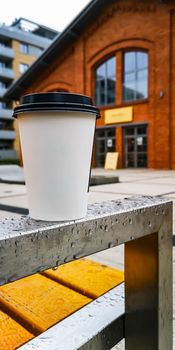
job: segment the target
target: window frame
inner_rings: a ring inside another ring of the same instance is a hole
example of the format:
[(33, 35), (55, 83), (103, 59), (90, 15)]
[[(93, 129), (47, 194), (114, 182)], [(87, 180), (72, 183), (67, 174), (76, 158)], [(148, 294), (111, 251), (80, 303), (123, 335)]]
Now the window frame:
[[(101, 61), (101, 63), (96, 66), (94, 72), (94, 98), (95, 102), (98, 107), (102, 107), (111, 106), (116, 104), (116, 98), (117, 80), (117, 58), (115, 54), (114, 54)], [(108, 92), (107, 94), (108, 88), (108, 79), (110, 78), (116, 78), (114, 79), (115, 83), (114, 96), (114, 101), (110, 102), (108, 102)], [(104, 81), (104, 103), (101, 103), (100, 96), (100, 90), (97, 95), (97, 84), (100, 80), (103, 81)], [(108, 62), (112, 59), (114, 59), (115, 75), (108, 75), (108, 70), (107, 66)], [(98, 79), (97, 70), (104, 65), (105, 65), (105, 78), (101, 79)]]
[[(138, 48), (138, 49), (123, 51), (122, 56), (122, 79), (121, 83), (122, 83), (121, 87), (122, 91), (122, 104), (126, 104), (144, 102), (142, 101), (148, 100), (149, 96), (149, 52), (145, 50), (142, 50)], [(125, 99), (124, 94), (124, 88), (126, 83), (125, 81), (125, 77), (127, 74), (131, 74), (132, 72), (135, 76), (135, 80), (133, 80), (133, 83), (135, 83), (135, 94), (134, 99)], [(147, 79), (145, 79), (147, 86), (147, 96), (146, 96), (142, 98), (137, 98), (136, 94), (140, 92), (138, 90), (137, 92), (137, 87), (139, 82), (144, 81), (145, 80), (138, 80), (138, 72), (142, 72), (140, 71), (146, 71), (147, 73)], [(135, 53), (136, 58), (135, 61), (135, 70), (126, 72), (125, 69), (125, 55), (128, 53)], [(143, 53), (147, 55), (147, 67), (145, 68), (139, 68), (138, 65), (137, 53)]]
[(8, 67), (7, 66), (6, 62), (0, 60), (0, 68), (4, 69)]
[(7, 109), (7, 105), (6, 101), (0, 101), (0, 110), (5, 109)]
[[(19, 70), (20, 74), (24, 74), (29, 67), (29, 64), (25, 63), (19, 63)], [(21, 71), (22, 66), (24, 68), (25, 65), (26, 67), (26, 69), (22, 70)]]
[[(23, 54), (28, 55), (29, 53), (29, 45), (23, 42), (20, 42), (20, 52)], [(27, 50), (24, 49), (25, 47), (26, 49)]]
[(0, 81), (0, 88), (3, 88), (1, 89), (5, 88), (4, 89), (7, 88), (7, 83), (3, 81)]

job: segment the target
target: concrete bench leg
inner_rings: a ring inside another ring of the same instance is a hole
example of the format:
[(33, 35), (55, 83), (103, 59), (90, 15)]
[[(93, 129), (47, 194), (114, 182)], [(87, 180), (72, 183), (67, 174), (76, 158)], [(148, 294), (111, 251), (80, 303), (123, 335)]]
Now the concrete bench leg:
[(125, 244), (125, 309), (126, 315), (125, 322), (125, 350), (172, 350), (172, 239), (171, 212), (168, 211), (164, 222), (158, 233), (154, 233), (139, 239), (129, 242)]

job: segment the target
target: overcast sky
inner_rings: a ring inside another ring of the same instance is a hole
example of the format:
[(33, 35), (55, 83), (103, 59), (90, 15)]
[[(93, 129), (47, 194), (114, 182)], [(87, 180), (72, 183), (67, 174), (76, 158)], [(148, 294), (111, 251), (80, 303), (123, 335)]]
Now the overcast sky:
[(1, 7), (0, 16), (0, 23), (4, 23), (8, 25), (13, 22), (15, 18), (24, 17), (33, 21), (50, 27), (59, 31), (62, 31), (75, 17), (91, 0), (45, 0), (47, 1), (39, 0), (32, 0), (28, 1), (22, 0), (4, 0)]

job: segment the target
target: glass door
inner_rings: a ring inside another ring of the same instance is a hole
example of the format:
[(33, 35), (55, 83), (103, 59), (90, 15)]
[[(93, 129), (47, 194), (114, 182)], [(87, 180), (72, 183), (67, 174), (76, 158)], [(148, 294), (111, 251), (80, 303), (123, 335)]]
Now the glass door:
[(124, 167), (127, 168), (138, 168), (147, 167), (147, 126), (145, 125), (137, 125), (139, 126), (134, 126), (124, 127), (123, 130), (123, 141), (124, 161)]
[(99, 167), (104, 167), (106, 154), (108, 152), (114, 152), (116, 151), (115, 144), (116, 141), (115, 136), (115, 128), (98, 128), (100, 129), (96, 129), (95, 140), (96, 138), (96, 166)]

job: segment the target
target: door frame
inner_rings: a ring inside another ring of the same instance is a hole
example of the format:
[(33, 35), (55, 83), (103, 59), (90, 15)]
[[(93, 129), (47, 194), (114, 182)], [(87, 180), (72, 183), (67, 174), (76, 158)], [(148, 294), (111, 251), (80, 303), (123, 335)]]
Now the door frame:
[[(104, 131), (104, 133), (108, 131), (106, 130), (113, 129), (114, 129), (114, 132), (116, 128), (116, 125), (110, 125), (108, 126), (104, 126), (96, 128), (96, 132), (100, 131)], [(96, 153), (95, 157), (96, 163), (96, 167), (100, 167), (101, 166), (97, 165), (98, 164), (97, 159), (97, 147), (98, 149), (97, 144), (97, 133), (95, 136), (95, 141)], [(114, 137), (111, 136), (112, 140), (113, 138), (115, 142), (115, 150), (116, 148), (116, 133), (115, 131), (114, 133)], [(105, 153), (106, 151), (105, 155), (107, 152), (107, 147), (106, 142), (107, 138), (106, 136), (104, 137), (105, 143)]]
[[(134, 131), (134, 136), (133, 136), (135, 140), (137, 135), (135, 131), (137, 127), (141, 126), (145, 126), (146, 128), (146, 132), (147, 142), (148, 140), (148, 123), (144, 122), (146, 123), (135, 123), (124, 125), (122, 125), (122, 151), (123, 155), (122, 166), (123, 168), (127, 168), (125, 164), (126, 162), (125, 142), (125, 130), (128, 128), (132, 128), (132, 126), (135, 130)], [(140, 167), (136, 166), (138, 164), (137, 159), (137, 152), (136, 147), (136, 143), (135, 141), (134, 145), (134, 167), (128, 167), (131, 169), (136, 169)], [(148, 155), (148, 146), (146, 151), (147, 157)], [(147, 165), (148, 163), (148, 158), (147, 159)], [(147, 167), (146, 165), (145, 169)], [(148, 145), (148, 143), (146, 144)]]

